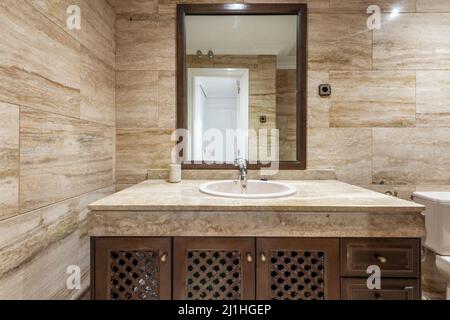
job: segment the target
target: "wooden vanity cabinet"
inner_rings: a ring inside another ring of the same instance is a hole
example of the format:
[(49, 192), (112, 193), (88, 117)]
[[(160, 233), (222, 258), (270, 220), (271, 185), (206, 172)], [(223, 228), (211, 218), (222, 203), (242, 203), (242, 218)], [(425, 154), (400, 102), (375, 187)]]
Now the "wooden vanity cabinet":
[[(188, 300), (251, 300), (255, 299), (266, 300), (332, 300), (336, 299), (353, 300), (413, 300), (420, 299), (420, 238), (321, 238), (185, 237), (166, 238), (134, 237), (95, 238), (91, 240), (92, 247), (91, 278), (93, 299), (108, 300), (134, 299), (139, 300), (167, 299)], [(381, 289), (373, 290), (367, 289), (367, 267), (378, 265), (381, 270)]]
[(114, 238), (91, 238), (91, 297), (95, 300), (170, 300), (172, 296), (172, 253), (172, 238), (116, 237)]
[(257, 299), (268, 300), (339, 300), (339, 282), (340, 278), (339, 269), (339, 239), (335, 238), (257, 238), (256, 242), (257, 254), (257, 282)]

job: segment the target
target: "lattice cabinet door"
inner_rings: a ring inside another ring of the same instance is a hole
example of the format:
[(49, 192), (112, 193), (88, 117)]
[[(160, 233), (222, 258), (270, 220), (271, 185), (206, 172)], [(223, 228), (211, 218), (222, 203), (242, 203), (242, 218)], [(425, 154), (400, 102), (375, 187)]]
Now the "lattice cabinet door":
[(93, 299), (102, 300), (171, 300), (171, 271), (172, 255), (171, 250), (172, 238), (150, 238), (140, 237), (138, 238), (92, 238), (91, 245), (91, 263), (92, 269), (91, 290)]
[(257, 299), (266, 300), (331, 300), (339, 299), (339, 239), (325, 238), (321, 239), (301, 238), (258, 238), (256, 246), (257, 262)]
[(255, 239), (251, 238), (174, 238), (174, 268), (173, 272), (174, 290), (174, 299), (185, 300), (232, 300), (255, 299), (255, 263), (254, 259)]

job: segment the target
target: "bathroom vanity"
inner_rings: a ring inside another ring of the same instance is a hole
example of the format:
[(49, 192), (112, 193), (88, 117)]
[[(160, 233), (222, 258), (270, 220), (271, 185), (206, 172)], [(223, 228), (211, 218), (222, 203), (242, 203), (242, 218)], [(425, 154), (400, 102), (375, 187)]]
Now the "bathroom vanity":
[[(421, 212), (424, 208), (420, 205), (337, 181), (285, 181), (297, 189), (297, 193), (289, 197), (273, 199), (237, 199), (216, 197), (199, 192), (199, 187), (207, 181), (190, 180), (175, 184), (157, 180), (149, 180), (103, 199), (91, 205), (88, 220), (89, 233), (91, 237), (91, 286), (93, 299), (409, 299), (420, 299), (420, 251), (421, 239), (424, 235), (424, 219)], [(381, 268), (381, 289), (369, 290), (366, 285), (369, 265)]]

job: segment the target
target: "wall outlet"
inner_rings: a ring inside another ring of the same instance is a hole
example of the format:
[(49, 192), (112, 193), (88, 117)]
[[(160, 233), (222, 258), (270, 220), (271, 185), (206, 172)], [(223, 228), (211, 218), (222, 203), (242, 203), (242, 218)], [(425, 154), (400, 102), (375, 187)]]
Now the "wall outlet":
[(324, 97), (326, 97), (331, 95), (331, 85), (329, 84), (320, 84), (319, 87), (319, 96)]

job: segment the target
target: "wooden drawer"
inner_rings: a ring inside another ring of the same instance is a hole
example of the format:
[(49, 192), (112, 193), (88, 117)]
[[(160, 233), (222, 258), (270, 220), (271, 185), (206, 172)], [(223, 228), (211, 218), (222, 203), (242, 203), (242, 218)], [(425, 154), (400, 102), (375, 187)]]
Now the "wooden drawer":
[(420, 300), (420, 283), (418, 279), (381, 279), (381, 290), (369, 290), (367, 287), (365, 278), (343, 278), (341, 281), (341, 299), (344, 300)]
[(367, 277), (367, 268), (371, 265), (376, 265), (381, 267), (381, 277), (395, 277), (418, 278), (420, 273), (420, 239), (394, 239), (374, 238), (370, 239), (362, 238), (345, 238), (341, 240), (341, 275), (349, 277)]

